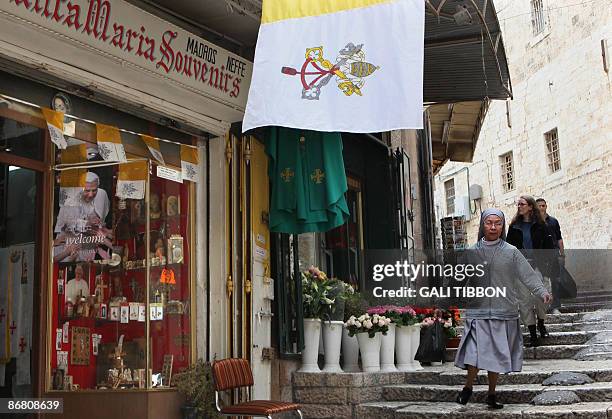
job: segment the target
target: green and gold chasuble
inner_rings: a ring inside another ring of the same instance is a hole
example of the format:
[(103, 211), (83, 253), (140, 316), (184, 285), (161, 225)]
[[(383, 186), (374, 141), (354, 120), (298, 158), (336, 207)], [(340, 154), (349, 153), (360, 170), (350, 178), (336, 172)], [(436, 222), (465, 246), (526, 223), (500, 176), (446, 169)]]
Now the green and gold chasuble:
[(344, 224), (348, 219), (349, 213), (344, 193), (348, 190), (342, 154), (342, 141), (339, 133), (328, 133), (279, 127), (271, 127), (266, 138), (266, 152), (270, 158), (269, 173), (272, 189), (270, 208), (270, 231), (288, 233), (324, 232)]

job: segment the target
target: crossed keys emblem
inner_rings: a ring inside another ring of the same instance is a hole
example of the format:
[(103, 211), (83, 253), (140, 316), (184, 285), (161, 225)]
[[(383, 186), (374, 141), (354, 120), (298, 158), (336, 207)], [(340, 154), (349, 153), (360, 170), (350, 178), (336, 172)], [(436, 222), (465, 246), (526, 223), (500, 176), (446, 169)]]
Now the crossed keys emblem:
[(380, 67), (374, 65), (365, 61), (365, 53), (363, 49), (363, 44), (355, 45), (349, 42), (338, 54), (335, 65), (323, 56), (323, 46), (306, 48), (305, 61), (300, 70), (290, 67), (282, 67), (281, 73), (291, 76), (299, 74), (302, 87), (302, 99), (311, 100), (320, 100), (321, 88), (327, 85), (334, 77), (338, 87), (346, 96), (357, 95), (362, 96), (361, 88), (365, 85), (365, 78), (369, 76)]

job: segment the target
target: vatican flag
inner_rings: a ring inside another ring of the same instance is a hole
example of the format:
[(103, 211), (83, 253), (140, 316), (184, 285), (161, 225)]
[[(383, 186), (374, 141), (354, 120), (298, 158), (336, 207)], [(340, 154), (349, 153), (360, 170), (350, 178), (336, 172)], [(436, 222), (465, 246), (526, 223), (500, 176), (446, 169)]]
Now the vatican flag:
[(418, 129), (423, 127), (422, 113), (423, 107), (424, 0), (263, 0), (262, 19), (256, 48), (253, 73), (243, 125), (243, 131), (262, 126), (279, 126), (310, 130), (366, 133), (387, 131), (397, 129)]
[(120, 133), (118, 128), (98, 123), (96, 123), (96, 135), (99, 154), (105, 161), (122, 162), (127, 162), (127, 159), (123, 143), (122, 144)]
[(61, 112), (46, 108), (42, 107), (41, 110), (46, 121), (51, 140), (58, 148), (63, 150), (67, 148), (67, 142), (63, 135), (64, 129), (64, 114)]
[(145, 198), (145, 191), (149, 167), (147, 161), (139, 160), (126, 163), (119, 164), (118, 177), (116, 191), (116, 196), (123, 199), (135, 199), (137, 200)]

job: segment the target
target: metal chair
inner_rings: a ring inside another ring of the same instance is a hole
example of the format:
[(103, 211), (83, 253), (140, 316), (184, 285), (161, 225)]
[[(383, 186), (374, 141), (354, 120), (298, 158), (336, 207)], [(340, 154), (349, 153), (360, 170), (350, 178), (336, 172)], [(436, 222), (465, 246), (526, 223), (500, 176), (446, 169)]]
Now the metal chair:
[[(243, 416), (264, 417), (271, 419), (273, 414), (290, 411), (296, 411), (301, 419), (303, 417), (299, 405), (295, 403), (277, 401), (259, 400), (250, 400), (251, 396), (251, 388), (254, 383), (252, 371), (248, 361), (246, 359), (234, 358), (228, 358), (213, 362), (212, 370), (215, 388), (215, 402), (217, 411), (222, 415), (227, 416)], [(220, 406), (220, 392), (236, 389), (246, 387), (248, 401), (227, 406)]]

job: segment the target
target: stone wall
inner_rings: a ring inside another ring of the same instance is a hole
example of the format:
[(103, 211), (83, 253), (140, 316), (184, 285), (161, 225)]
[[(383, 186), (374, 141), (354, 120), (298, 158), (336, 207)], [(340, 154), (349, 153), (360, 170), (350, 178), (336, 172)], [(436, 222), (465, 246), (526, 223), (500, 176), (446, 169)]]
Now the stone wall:
[(296, 403), (300, 403), (305, 418), (330, 419), (344, 418), (364, 419), (357, 412), (357, 406), (361, 403), (373, 402), (383, 400), (383, 387), (392, 384), (402, 384), (406, 382), (406, 373), (302, 373), (295, 372), (293, 376), (293, 399)]
[[(461, 167), (469, 167), (470, 184), (480, 184), (483, 190), (483, 198), (476, 202), (475, 212), (468, 224), (468, 239), (472, 244), (476, 238), (480, 208), (495, 207), (502, 209), (510, 219), (516, 212), (515, 200), (521, 193), (547, 199), (550, 214), (559, 219), (566, 249), (612, 249), (612, 141), (610, 116), (612, 109), (610, 73), (604, 72), (600, 39), (608, 39), (612, 30), (611, 11), (598, 1), (578, 5), (568, 0), (551, 2), (545, 0), (550, 24), (542, 35), (532, 35), (529, 1), (495, 1), (507, 55), (515, 99), (509, 102), (509, 119), (505, 102), (497, 101), (492, 103), (481, 132), (472, 164), (447, 163), (435, 179), (435, 199), (439, 218), (446, 216), (444, 194), (444, 182), (454, 176), (458, 196), (467, 194), (467, 171), (457, 172)], [(584, 289), (612, 289), (609, 279), (612, 273), (609, 252), (599, 253), (596, 258), (589, 260), (585, 253), (577, 253), (567, 261), (568, 269), (581, 280)], [(548, 167), (544, 134), (554, 128), (558, 129), (561, 169), (552, 174)], [(502, 187), (499, 155), (513, 151), (515, 183), (514, 190), (505, 192)]]

